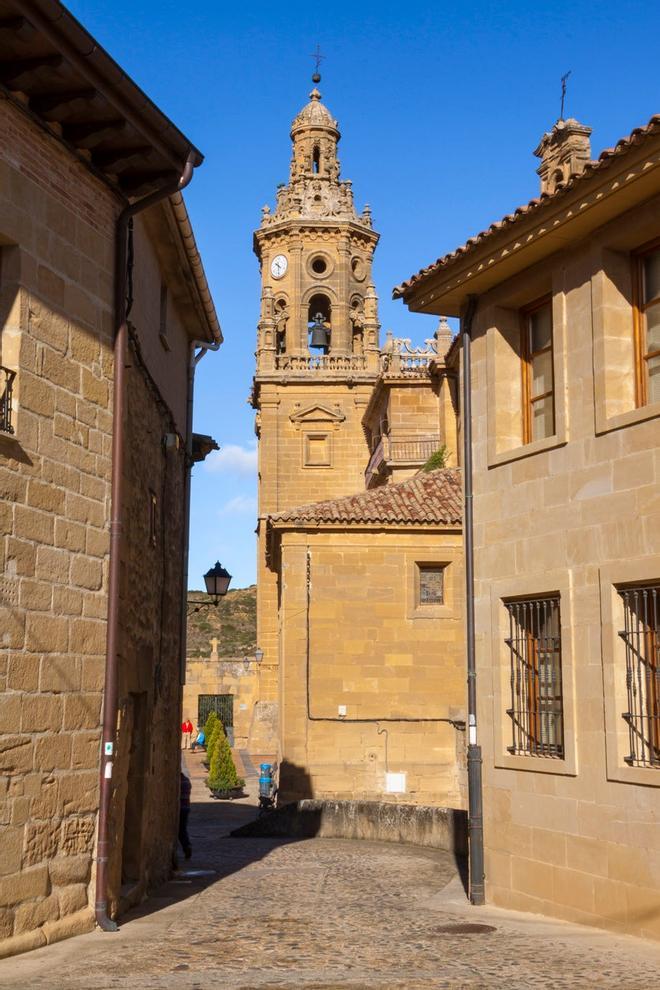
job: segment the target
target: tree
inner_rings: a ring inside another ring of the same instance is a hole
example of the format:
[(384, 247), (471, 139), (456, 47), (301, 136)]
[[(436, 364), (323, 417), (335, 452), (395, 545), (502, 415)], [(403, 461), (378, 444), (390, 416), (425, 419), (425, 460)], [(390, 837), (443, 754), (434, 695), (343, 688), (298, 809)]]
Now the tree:
[(210, 770), (207, 783), (211, 791), (227, 791), (244, 786), (244, 780), (238, 777), (228, 740), (223, 731), (218, 736), (210, 762)]
[(219, 739), (224, 736), (224, 731), (221, 722), (217, 719), (213, 724), (210, 735), (207, 739), (206, 754), (205, 764), (210, 767), (213, 754), (217, 746)]
[(207, 748), (214, 725), (218, 722), (218, 718), (217, 713), (212, 709), (208, 716), (204, 727), (204, 731), (207, 747)]

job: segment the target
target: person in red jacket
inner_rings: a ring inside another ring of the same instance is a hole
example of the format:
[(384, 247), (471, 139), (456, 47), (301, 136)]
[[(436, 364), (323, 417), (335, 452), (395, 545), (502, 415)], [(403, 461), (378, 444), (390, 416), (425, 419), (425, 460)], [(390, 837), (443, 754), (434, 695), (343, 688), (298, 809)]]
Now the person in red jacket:
[(188, 748), (190, 744), (192, 732), (193, 732), (193, 726), (189, 719), (185, 719), (182, 723), (181, 729), (182, 733), (183, 748)]

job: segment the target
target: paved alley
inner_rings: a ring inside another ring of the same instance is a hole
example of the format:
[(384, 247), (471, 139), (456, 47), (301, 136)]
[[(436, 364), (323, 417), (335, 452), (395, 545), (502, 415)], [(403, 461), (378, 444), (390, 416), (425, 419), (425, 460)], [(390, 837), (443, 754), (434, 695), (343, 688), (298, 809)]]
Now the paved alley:
[[(192, 859), (180, 877), (167, 885), (139, 911), (124, 919), (119, 934), (91, 933), (0, 963), (0, 986), (18, 990), (211, 990), (216, 987), (231, 990), (335, 990), (429, 990), (439, 988), (610, 988), (636, 990), (656, 985), (660, 968), (660, 947), (587, 929), (489, 909), (468, 908), (452, 857), (446, 853), (391, 844), (338, 840), (231, 839), (226, 833), (255, 815), (254, 798), (220, 803), (207, 798), (199, 758), (193, 755)], [(460, 934), (455, 926), (467, 923), (487, 926), (485, 931)], [(254, 793), (256, 780), (248, 777), (249, 790)]]

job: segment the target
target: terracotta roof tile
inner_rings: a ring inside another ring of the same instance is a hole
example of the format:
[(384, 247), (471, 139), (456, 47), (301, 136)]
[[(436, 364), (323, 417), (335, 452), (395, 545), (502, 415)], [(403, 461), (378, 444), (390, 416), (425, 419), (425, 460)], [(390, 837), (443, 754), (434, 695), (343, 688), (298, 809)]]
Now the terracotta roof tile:
[(352, 495), (297, 507), (268, 517), (269, 526), (286, 523), (309, 524), (405, 524), (460, 525), (462, 521), (462, 498), (461, 473), (459, 469), (442, 469), (420, 474), (405, 481)]
[(477, 246), (500, 231), (518, 222), (524, 217), (544, 206), (550, 202), (554, 203), (580, 183), (609, 166), (614, 158), (625, 153), (660, 131), (660, 114), (653, 115), (647, 125), (636, 128), (626, 137), (621, 139), (614, 148), (603, 150), (598, 159), (587, 164), (583, 172), (560, 186), (551, 194), (544, 193), (504, 217), (476, 235), (468, 239), (466, 243), (427, 266), (393, 289), (393, 298), (402, 298), (415, 284), (434, 272), (448, 266), (452, 262), (470, 252)]

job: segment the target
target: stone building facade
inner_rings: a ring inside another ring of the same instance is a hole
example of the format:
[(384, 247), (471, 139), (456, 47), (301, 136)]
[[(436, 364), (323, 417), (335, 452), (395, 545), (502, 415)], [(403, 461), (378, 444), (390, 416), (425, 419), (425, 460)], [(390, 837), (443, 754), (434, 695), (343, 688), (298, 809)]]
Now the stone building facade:
[[(109, 857), (106, 894), (111, 915), (138, 899), (169, 871), (177, 824), (185, 512), (188, 370), (192, 340), (213, 344), (221, 335), (181, 195), (167, 196), (134, 219), (128, 254), (128, 336), (124, 420), (118, 425), (113, 414), (118, 271), (117, 264), (118, 218), (126, 206), (164, 186), (173, 190), (187, 163), (201, 164), (201, 156), (60, 5), (44, 1), (34, 5), (4, 4), (16, 18), (16, 32), (3, 32), (0, 50), (6, 98), (0, 101), (0, 388), (0, 607), (2, 618), (0, 720), (0, 956), (48, 943), (93, 926), (98, 850), (100, 739), (106, 665), (110, 519), (123, 516), (119, 574), (118, 712), (108, 811)], [(124, 491), (121, 509), (111, 503), (112, 445), (118, 429), (122, 430)]]
[(238, 751), (249, 749), (252, 753), (272, 758), (274, 751), (258, 751), (255, 747), (255, 741), (262, 736), (261, 731), (254, 729), (254, 720), (268, 711), (263, 706), (259, 707), (259, 665), (253, 655), (233, 658), (219, 657), (216, 638), (209, 643), (211, 648), (208, 657), (186, 658), (186, 677), (183, 693), (182, 713), (184, 718), (190, 718), (195, 725), (203, 728), (204, 722), (203, 715), (206, 710), (227, 710), (232, 712), (231, 724), (225, 723), (229, 740)]
[[(259, 496), (257, 595), (257, 638), (264, 655), (260, 672), (260, 702), (271, 706), (277, 702), (279, 681), (278, 578), (267, 563), (266, 516), (308, 502), (343, 495), (361, 488), (367, 449), (361, 421), (378, 373), (379, 353), (377, 299), (371, 276), (372, 256), (378, 240), (367, 208), (359, 215), (354, 208), (351, 182), (340, 180), (337, 150), (339, 127), (314, 88), (307, 104), (295, 118), (291, 131), (293, 146), (289, 184), (278, 189), (276, 210), (264, 207), (261, 225), (253, 239), (262, 274), (261, 314), (258, 328), (257, 361), (252, 400), (257, 413)], [(270, 737), (255, 741), (259, 753), (276, 749), (272, 720), (259, 721)], [(329, 345), (310, 351), (310, 327), (316, 323)]]
[(426, 340), (426, 347), (412, 347), (408, 339), (397, 339), (389, 332), (380, 356), (380, 372), (363, 418), (363, 426), (370, 454), (365, 473), (365, 484), (368, 489), (410, 478), (435, 454), (444, 448), (444, 465), (455, 467), (458, 463), (456, 420), (457, 414), (456, 371), (445, 362), (446, 355), (452, 343), (452, 332), (444, 319), (432, 339)]
[(270, 515), (268, 524), (271, 565), (280, 578), (280, 799), (284, 801), (312, 797), (385, 801), (464, 808), (465, 679), (463, 653), (463, 590), (460, 473), (455, 469), (426, 472), (407, 481)]
[[(277, 752), (280, 763), (280, 798), (323, 796), (462, 805), (461, 768), (464, 679), (458, 663), (463, 638), (460, 617), (461, 527), (454, 505), (456, 476), (445, 484), (429, 475), (427, 494), (435, 512), (426, 516), (421, 493), (428, 482), (412, 478), (443, 443), (455, 454), (454, 376), (443, 362), (452, 337), (445, 323), (425, 347), (416, 349), (389, 334), (381, 352), (376, 293), (370, 270), (377, 241), (369, 209), (356, 213), (350, 180), (341, 180), (337, 155), (338, 125), (315, 88), (292, 124), (293, 151), (289, 184), (278, 189), (276, 210), (266, 207), (254, 241), (263, 280), (253, 395), (259, 441), (259, 510), (257, 638), (264, 655), (259, 672), (259, 696), (255, 729), (249, 746), (258, 753)], [(446, 597), (419, 604), (420, 580), (443, 581)]]
[(660, 390), (660, 117), (656, 117), (592, 161), (588, 129), (574, 121), (559, 121), (538, 147), (543, 194), (394, 290), (415, 311), (471, 317), (474, 487), (475, 585), (478, 735), (482, 748), (487, 897), (494, 903), (655, 938), (660, 937)]

